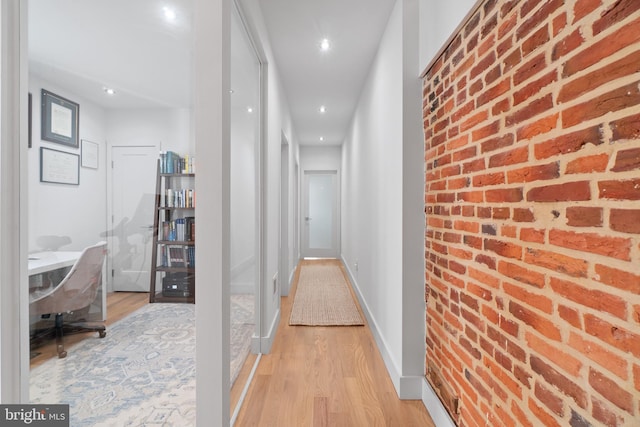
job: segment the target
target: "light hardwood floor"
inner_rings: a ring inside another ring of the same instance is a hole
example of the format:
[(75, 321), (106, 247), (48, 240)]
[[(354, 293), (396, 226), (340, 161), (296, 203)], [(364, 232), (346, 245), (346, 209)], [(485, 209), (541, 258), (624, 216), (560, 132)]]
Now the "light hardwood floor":
[(340, 327), (315, 327), (289, 326), (288, 322), (301, 264), (313, 262), (329, 262), (341, 264), (338, 260), (323, 261), (302, 261), (297, 270), (290, 297), (282, 297), (280, 324), (270, 354), (263, 355), (236, 422), (235, 426), (292, 426), (346, 426), (408, 426), (435, 427), (433, 422), (421, 401), (403, 401), (399, 400), (368, 326)]

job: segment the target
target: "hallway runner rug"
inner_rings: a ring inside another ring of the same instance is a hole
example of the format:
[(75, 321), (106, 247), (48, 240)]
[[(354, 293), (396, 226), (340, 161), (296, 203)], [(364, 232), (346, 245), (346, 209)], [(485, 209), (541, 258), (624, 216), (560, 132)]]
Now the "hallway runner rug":
[[(125, 318), (107, 328), (107, 336), (102, 339), (91, 336), (68, 348), (68, 357), (51, 359), (31, 371), (30, 386), (31, 404), (69, 404), (72, 427), (97, 426), (182, 426), (195, 425), (195, 304), (146, 304)], [(235, 379), (249, 351), (253, 325), (253, 296), (234, 296), (231, 305), (231, 383)]]
[(337, 265), (328, 265), (324, 264), (314, 265), (305, 264), (301, 268), (298, 284), (293, 303), (289, 324), (305, 326), (349, 326), (364, 325), (362, 318), (343, 275), (341, 268)]

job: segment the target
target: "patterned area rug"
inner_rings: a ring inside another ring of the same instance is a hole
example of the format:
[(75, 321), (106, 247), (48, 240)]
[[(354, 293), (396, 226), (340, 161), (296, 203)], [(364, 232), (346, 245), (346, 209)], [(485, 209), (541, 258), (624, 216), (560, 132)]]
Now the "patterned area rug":
[(315, 326), (341, 326), (364, 325), (363, 321), (339, 266), (335, 265), (302, 265), (297, 288), (292, 308), (289, 325)]
[[(66, 359), (52, 359), (32, 370), (30, 389), (32, 403), (66, 403), (70, 405), (71, 426), (187, 426), (195, 424), (195, 304), (148, 304), (107, 329), (107, 336), (103, 339), (86, 339), (69, 348)], [(253, 296), (234, 297), (232, 304), (232, 326), (231, 330), (232, 350), (231, 378), (233, 382), (249, 351), (251, 335), (253, 331)]]

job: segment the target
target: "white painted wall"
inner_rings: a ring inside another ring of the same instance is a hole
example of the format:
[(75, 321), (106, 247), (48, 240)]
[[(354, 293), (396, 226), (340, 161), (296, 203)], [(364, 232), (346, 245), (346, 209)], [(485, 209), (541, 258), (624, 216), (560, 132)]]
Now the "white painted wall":
[[(28, 186), (29, 190), (28, 205), (28, 250), (32, 252), (40, 250), (37, 243), (38, 237), (48, 235), (67, 236), (71, 238), (72, 243), (60, 249), (65, 250), (80, 250), (105, 238), (100, 234), (107, 230), (106, 186), (107, 182), (105, 113), (104, 109), (62, 88), (56, 86), (37, 76), (31, 75), (29, 81), (29, 90), (32, 94), (32, 147), (28, 151)], [(85, 139), (99, 144), (99, 169), (80, 168), (80, 185), (57, 184), (40, 182), (40, 147), (48, 148), (80, 155), (81, 149), (41, 140), (41, 125), (40, 101), (42, 88), (78, 103), (80, 107), (79, 112), (79, 139)]]
[(370, 315), (370, 323), (392, 378), (397, 378), (401, 371), (402, 347), (402, 176), (403, 169), (402, 156), (403, 135), (402, 122), (402, 6), (400, 0), (393, 10), (359, 102), (350, 130), (343, 147), (342, 216), (342, 257), (352, 275), (366, 312)]
[(343, 146), (342, 241), (343, 259), (353, 279), (392, 380), (400, 398), (421, 398), (424, 367), (425, 328), (423, 239), (424, 229), (423, 198), (423, 146), (421, 110), (421, 86), (418, 74), (418, 0), (398, 0), (393, 10), (358, 106), (349, 135)]
[(313, 170), (337, 170), (339, 175), (341, 169), (342, 153), (342, 146), (328, 146), (324, 147), (320, 146), (302, 146), (300, 149), (300, 163), (302, 171), (301, 178), (304, 174), (304, 171)]
[(105, 115), (106, 138), (110, 147), (115, 146), (158, 145), (160, 151), (172, 150), (181, 155), (187, 154), (191, 155), (195, 154), (195, 145), (193, 135), (193, 129), (192, 110), (184, 108), (154, 108), (150, 109), (108, 110)]
[(450, 1), (434, 0), (420, 0), (419, 12), (420, 20), (420, 57), (418, 73), (421, 73), (454, 32), (454, 31), (464, 20), (467, 15), (478, 2), (478, 0), (454, 0)]

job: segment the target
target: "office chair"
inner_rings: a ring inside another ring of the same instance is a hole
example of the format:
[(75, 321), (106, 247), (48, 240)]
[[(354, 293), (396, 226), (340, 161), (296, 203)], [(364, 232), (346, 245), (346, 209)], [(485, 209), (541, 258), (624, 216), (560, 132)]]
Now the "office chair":
[(99, 333), (99, 338), (106, 337), (106, 329), (103, 323), (89, 323), (82, 321), (74, 321), (66, 323), (63, 316), (90, 306), (95, 299), (102, 284), (102, 270), (106, 252), (106, 242), (99, 242), (98, 244), (85, 248), (78, 259), (60, 283), (50, 288), (35, 291), (30, 293), (30, 315), (55, 314), (55, 323), (54, 328), (50, 328), (37, 330), (32, 333), (32, 342), (38, 342), (43, 338), (55, 335), (58, 357), (63, 359), (67, 354), (64, 348), (63, 337), (66, 334), (95, 331)]

